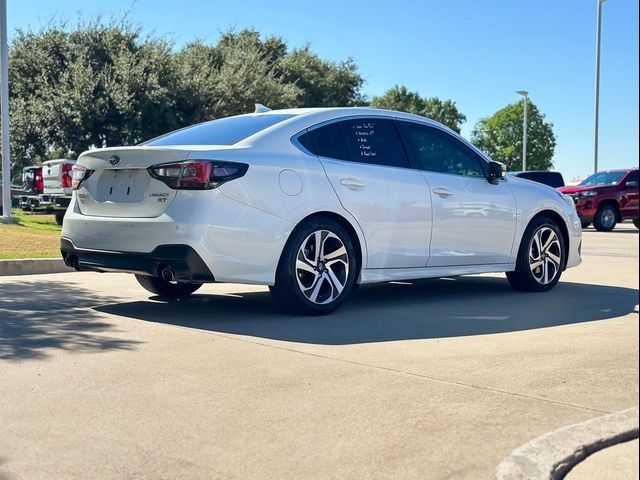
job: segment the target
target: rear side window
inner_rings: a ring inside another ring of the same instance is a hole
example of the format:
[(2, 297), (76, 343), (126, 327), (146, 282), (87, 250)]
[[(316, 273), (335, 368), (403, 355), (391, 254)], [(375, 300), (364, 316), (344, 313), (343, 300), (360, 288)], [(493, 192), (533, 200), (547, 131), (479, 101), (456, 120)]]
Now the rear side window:
[(264, 115), (245, 115), (220, 119), (198, 124), (175, 131), (140, 144), (147, 146), (203, 145), (233, 145), (258, 132), (292, 117), (294, 115), (276, 114), (268, 114)]
[(461, 142), (445, 132), (435, 128), (411, 122), (397, 122), (398, 128), (410, 159), (419, 169), (440, 173), (477, 177), (484, 177), (485, 173), (482, 165), (482, 161), (477, 154)]
[(338, 123), (332, 123), (313, 130), (309, 132), (315, 149), (311, 150), (317, 155), (329, 158), (343, 160), (351, 160), (351, 158), (341, 129)]
[(625, 182), (638, 182), (639, 180), (639, 173), (638, 171), (634, 171), (626, 178)]
[(310, 131), (311, 137), (317, 154), (325, 157), (383, 166), (410, 167), (397, 132), (391, 120), (375, 118), (364, 118), (347, 120), (332, 123)]

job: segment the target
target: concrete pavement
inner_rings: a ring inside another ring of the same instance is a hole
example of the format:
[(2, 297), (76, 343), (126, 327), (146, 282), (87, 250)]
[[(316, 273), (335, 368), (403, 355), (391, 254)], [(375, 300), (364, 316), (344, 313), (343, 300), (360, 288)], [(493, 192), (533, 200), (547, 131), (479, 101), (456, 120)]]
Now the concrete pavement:
[(518, 446), (553, 429), (638, 405), (638, 232), (627, 223), (612, 233), (585, 232), (583, 266), (566, 272), (557, 288), (543, 295), (514, 292), (501, 274), (362, 287), (336, 314), (322, 318), (290, 317), (279, 312), (265, 288), (236, 285), (207, 285), (186, 301), (166, 303), (150, 297), (129, 275), (81, 273), (0, 278), (0, 479), (104, 478), (490, 478), (501, 459)]

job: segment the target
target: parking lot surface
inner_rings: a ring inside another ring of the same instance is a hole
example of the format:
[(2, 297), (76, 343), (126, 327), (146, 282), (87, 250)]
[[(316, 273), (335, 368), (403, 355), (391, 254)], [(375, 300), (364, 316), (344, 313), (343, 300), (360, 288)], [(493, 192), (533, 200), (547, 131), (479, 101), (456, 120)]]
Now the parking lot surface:
[(638, 230), (626, 223), (610, 234), (585, 230), (582, 267), (566, 271), (555, 290), (541, 295), (513, 291), (502, 274), (364, 286), (335, 314), (325, 317), (296, 317), (280, 313), (266, 288), (238, 285), (207, 285), (187, 300), (167, 303), (149, 296), (130, 275), (78, 273), (0, 278), (0, 479), (111, 478), (187, 479), (208, 478), (490, 478), (497, 464), (516, 447), (550, 430), (638, 405)]

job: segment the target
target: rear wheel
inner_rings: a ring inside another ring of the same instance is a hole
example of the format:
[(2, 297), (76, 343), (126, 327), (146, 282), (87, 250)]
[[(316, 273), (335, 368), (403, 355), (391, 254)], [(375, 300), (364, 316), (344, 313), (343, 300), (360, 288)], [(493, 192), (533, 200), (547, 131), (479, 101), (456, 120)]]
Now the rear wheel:
[(589, 221), (581, 220), (581, 225), (582, 229), (586, 229), (587, 228), (591, 225), (591, 222)]
[(140, 285), (148, 291), (161, 297), (174, 298), (187, 296), (199, 289), (203, 285), (199, 283), (184, 283), (170, 282), (158, 277), (154, 277), (142, 275), (135, 275), (136, 278)]
[(294, 231), (284, 249), (277, 271), (275, 285), (270, 288), (273, 297), (282, 307), (291, 312), (306, 315), (319, 315), (331, 313), (342, 305), (354, 287), (357, 270), (357, 261), (355, 251), (350, 236), (340, 224), (328, 218), (317, 218), (309, 221)]
[(596, 230), (601, 231), (611, 231), (615, 228), (617, 221), (617, 212), (615, 208), (611, 205), (602, 205), (598, 210), (594, 218), (593, 223)]
[(514, 288), (522, 291), (541, 292), (550, 290), (558, 283), (565, 263), (565, 246), (560, 230), (554, 221), (545, 217), (538, 217), (531, 221), (524, 234), (518, 253), (515, 271), (506, 274), (509, 281)]
[(62, 225), (63, 223), (64, 213), (59, 213), (55, 215), (55, 218), (57, 225)]
[(636, 228), (640, 229), (640, 218), (634, 218), (633, 220), (633, 224), (637, 227)]

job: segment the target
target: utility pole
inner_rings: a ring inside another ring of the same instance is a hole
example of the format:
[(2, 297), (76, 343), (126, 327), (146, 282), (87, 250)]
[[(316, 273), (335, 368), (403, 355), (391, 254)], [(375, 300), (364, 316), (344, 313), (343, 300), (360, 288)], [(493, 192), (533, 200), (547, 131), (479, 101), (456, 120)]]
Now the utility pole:
[(523, 130), (523, 139), (522, 170), (525, 171), (527, 170), (527, 156), (528, 118), (528, 92), (523, 90), (515, 92), (523, 96), (524, 107)]
[(598, 4), (597, 15), (596, 51), (595, 84), (595, 107), (594, 130), (594, 173), (598, 171), (598, 153), (599, 131), (599, 104), (600, 82), (600, 62), (601, 40), (601, 25), (602, 5), (607, 0), (597, 0)]
[(11, 208), (12, 204), (11, 197), (10, 151), (9, 132), (9, 102), (8, 79), (8, 54), (6, 0), (0, 0), (0, 104), (1, 110), (0, 115), (2, 142), (1, 148), (2, 158), (2, 206), (3, 204), (2, 218), (0, 222), (7, 223), (11, 222)]

